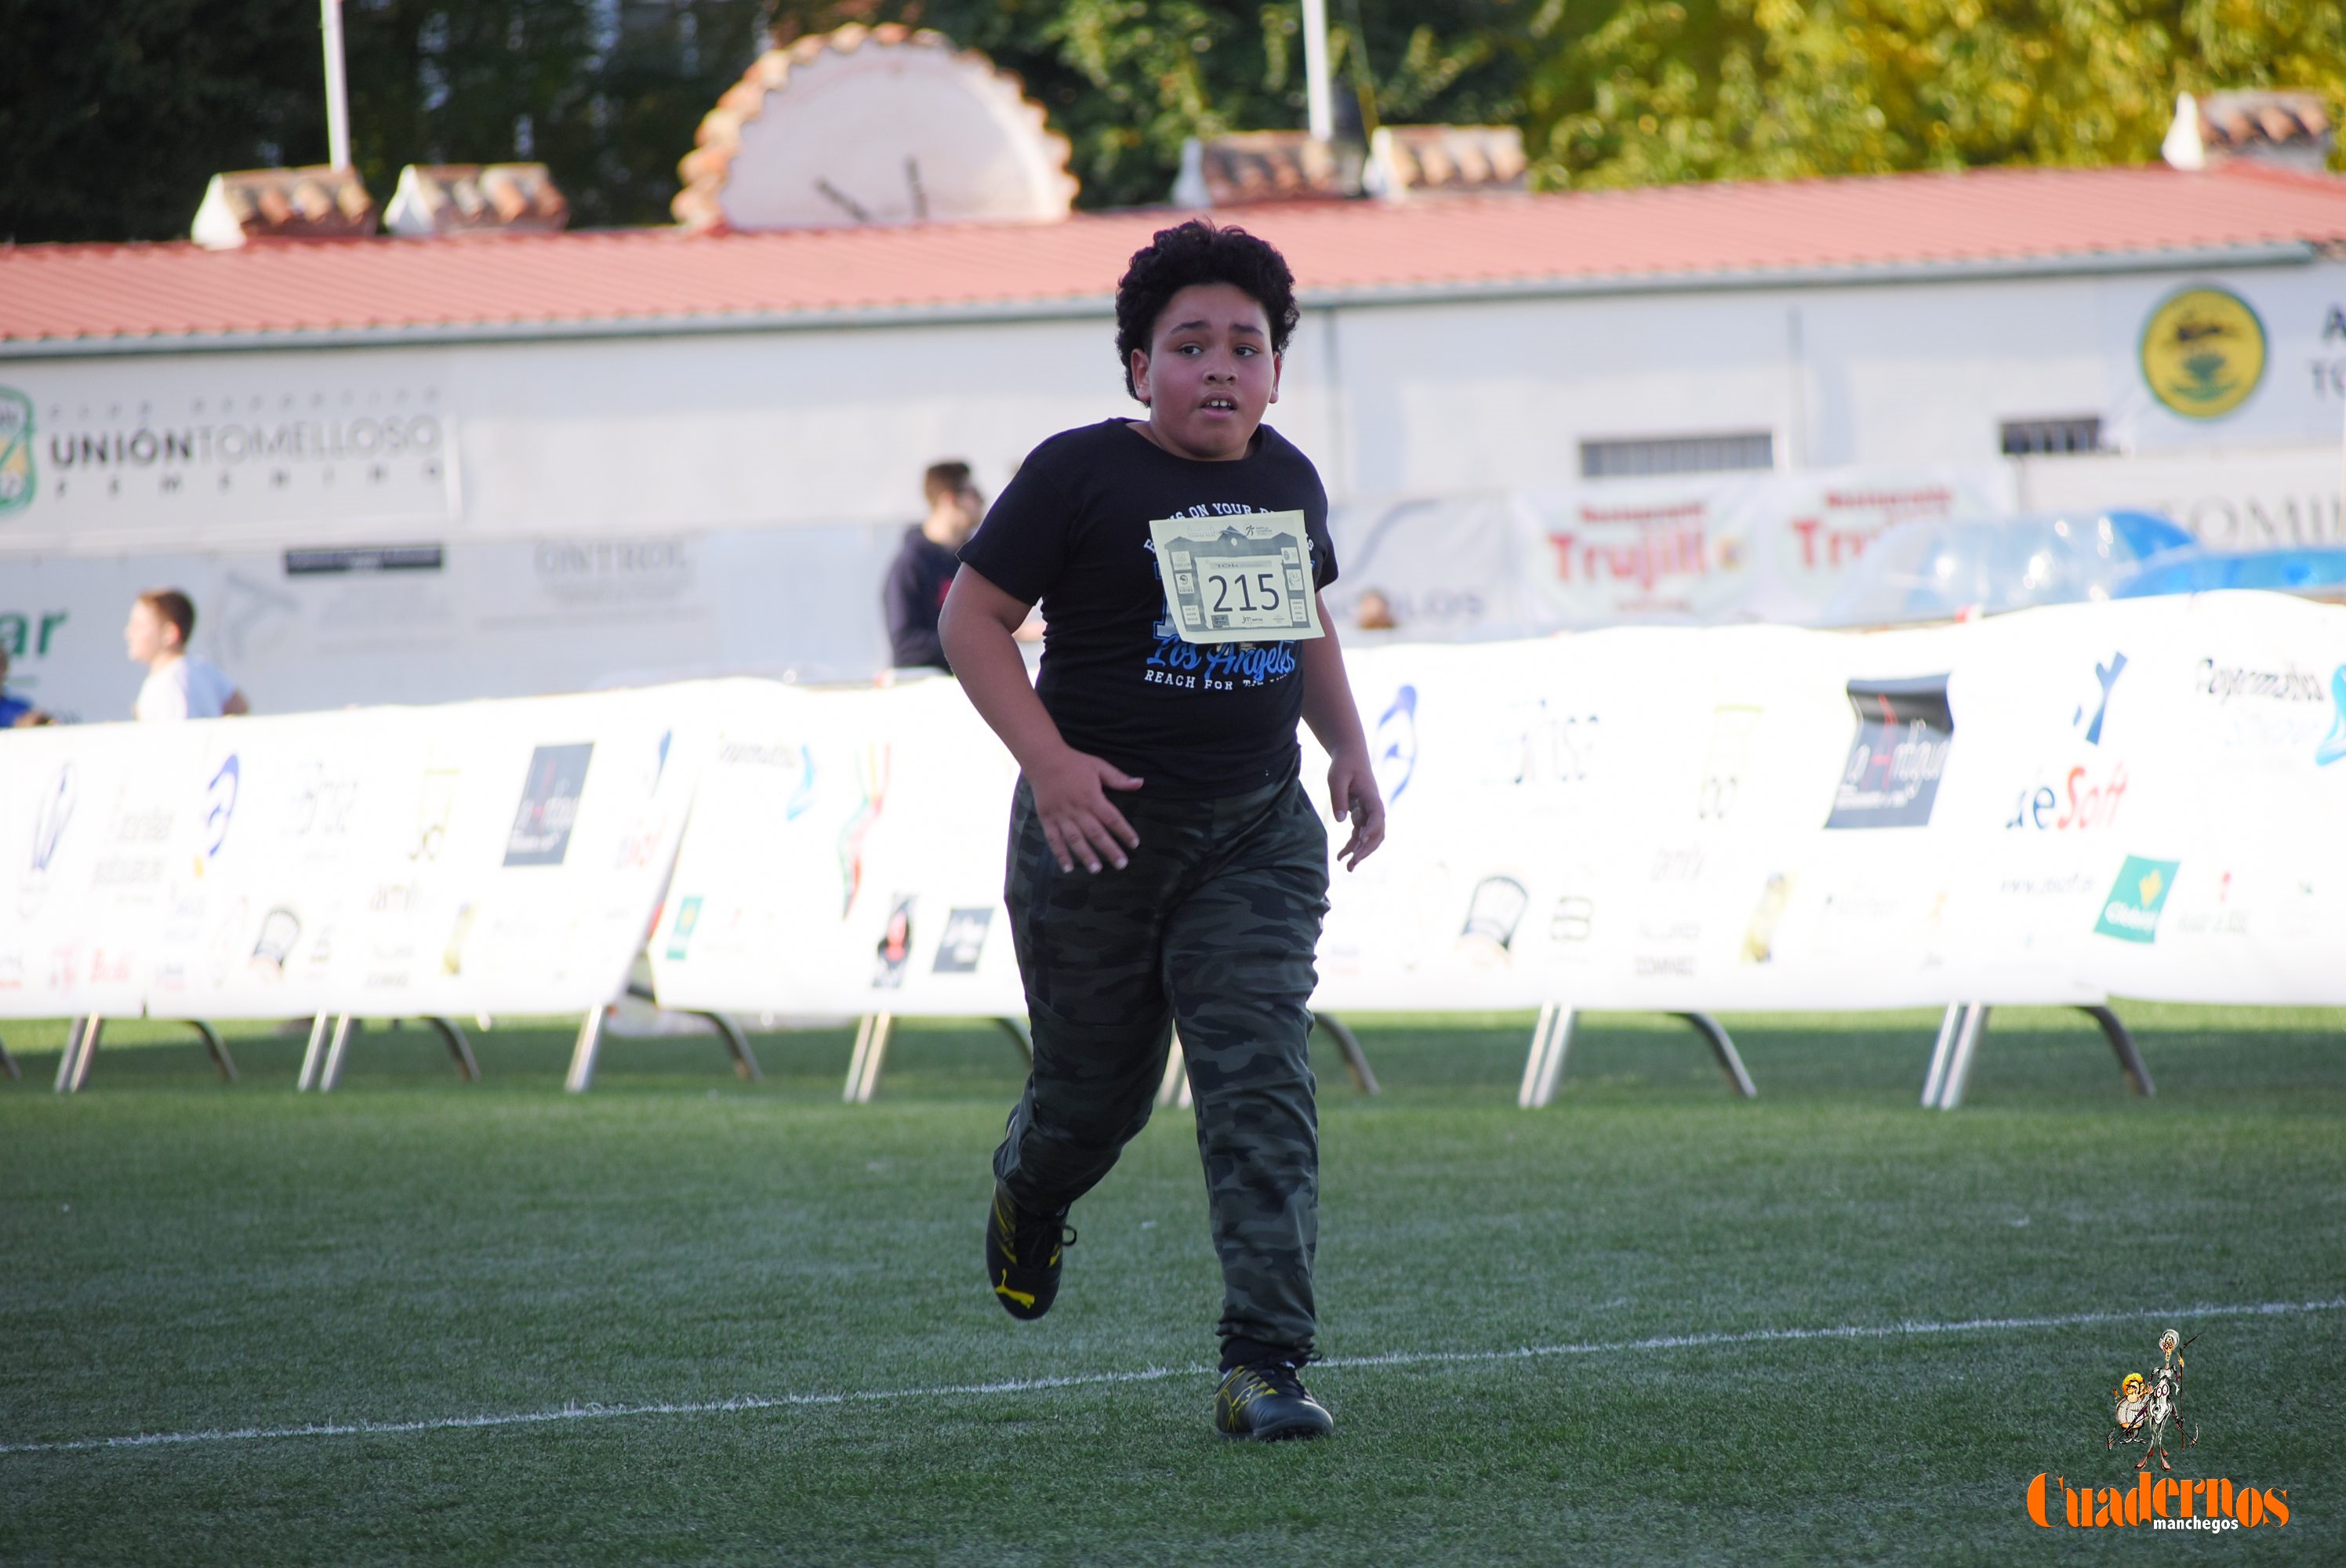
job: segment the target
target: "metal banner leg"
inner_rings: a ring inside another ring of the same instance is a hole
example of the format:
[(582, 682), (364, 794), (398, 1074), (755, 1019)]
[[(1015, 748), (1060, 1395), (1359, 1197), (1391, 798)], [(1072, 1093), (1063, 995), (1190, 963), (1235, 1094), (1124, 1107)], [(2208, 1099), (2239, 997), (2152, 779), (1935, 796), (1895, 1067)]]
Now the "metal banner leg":
[(730, 1017), (716, 1012), (696, 1013), (709, 1023), (727, 1045), (738, 1078), (748, 1083), (760, 1082), (762, 1076), (760, 1065), (746, 1035)]
[(1684, 1013), (1677, 1014), (1704, 1037), (1732, 1089), (1743, 1099), (1756, 1098), (1756, 1089), (1729, 1034), (1714, 1017), (1703, 1013)]
[(585, 1015), (574, 1048), (573, 1057), (566, 1080), (566, 1090), (574, 1093), (584, 1093), (591, 1084), (596, 1067), (600, 1038), (605, 1024), (607, 1009), (597, 1005)]
[(1028, 1023), (1024, 1020), (1012, 1017), (999, 1017), (994, 1020), (998, 1027), (1010, 1037), (1019, 1049), (1025, 1064), (1031, 1068), (1034, 1058), (1032, 1036)]
[(1517, 1099), (1519, 1108), (1533, 1108), (1538, 1083), (1545, 1069), (1550, 1037), (1557, 1004), (1550, 1002), (1541, 1006), (1531, 1040)]
[(1936, 1108), (1944, 1085), (1954, 1041), (1966, 1010), (1966, 1004), (1951, 1003), (1944, 1013), (1928, 1067), (1920, 1104), (1923, 1108)]
[(83, 1021), (78, 1052), (75, 1058), (67, 1092), (77, 1093), (85, 1087), (89, 1078), (99, 1045), (104, 1021), (102, 1017), (93, 1014)]
[(2099, 1025), (2113, 1049), (2135, 1095), (2147, 1098), (2155, 1095), (2155, 1087), (2131, 1035), (2113, 1010), (2105, 1005), (2080, 1008)]
[(308, 1092), (315, 1087), (322, 1063), (325, 1043), (332, 1025), (331, 1015), (321, 1013), (312, 1017), (311, 1033), (297, 1079), (297, 1092)]
[(55, 1084), (56, 1092), (61, 1094), (76, 1092), (86, 1076), (81, 1065), (86, 1040), (95, 1035), (98, 1020), (92, 1017), (77, 1017), (69, 1021), (65, 1046), (61, 1054)]
[(359, 1020), (353, 1015), (345, 1013), (336, 1017), (317, 1087), (321, 1093), (330, 1092), (338, 1086), (345, 1063), (351, 1039), (360, 1027)]
[(1966, 1016), (1959, 1028), (1939, 1106), (1943, 1110), (1952, 1110), (1961, 1105), (1979, 1044), (1987, 1027), (1991, 1008), (1985, 1003), (1972, 1003), (1967, 1006)]
[(1165, 1107), (1188, 1103), (1189, 1095), (1184, 1051), (1177, 1031), (1171, 1038), (1164, 1074), (1161, 1080), (1156, 1102), (1158, 1106)]
[(234, 1062), (218, 1031), (207, 1022), (199, 1020), (188, 1020), (189, 1025), (196, 1030), (205, 1044), (209, 1054), (222, 1081), (232, 1084), (238, 1080), (238, 1074)]
[(861, 1022), (842, 1099), (849, 1104), (868, 1104), (875, 1093), (892, 1025), (892, 1014), (882, 1013), (865, 1016)]
[(480, 1071), (466, 1037), (461, 1029), (453, 1020), (440, 1016), (425, 1016), (423, 1021), (438, 1033), (447, 1048), (463, 1081), (479, 1082)]
[(1551, 1104), (1560, 1081), (1576, 1021), (1576, 1012), (1572, 1008), (1558, 1006), (1551, 1029), (1549, 1050), (1535, 1095), (1535, 1108), (1545, 1107)]
[(1359, 1091), (1365, 1095), (1375, 1095), (1381, 1093), (1381, 1088), (1355, 1033), (1336, 1016), (1329, 1013), (1315, 1013), (1313, 1022), (1335, 1041), (1344, 1056), (1348, 1072)]

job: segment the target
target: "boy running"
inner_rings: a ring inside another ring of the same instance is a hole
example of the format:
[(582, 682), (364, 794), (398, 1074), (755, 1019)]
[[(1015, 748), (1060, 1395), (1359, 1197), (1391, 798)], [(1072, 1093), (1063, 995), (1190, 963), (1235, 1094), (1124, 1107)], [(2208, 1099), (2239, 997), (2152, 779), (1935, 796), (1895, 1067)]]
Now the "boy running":
[[(1334, 631), (1317, 596), (1336, 576), (1324, 490), (1310, 460), (1262, 421), (1298, 315), (1290, 270), (1273, 248), (1242, 231), (1196, 219), (1162, 231), (1133, 259), (1117, 290), (1117, 347), (1129, 392), (1149, 412), (1061, 433), (1035, 448), (965, 547), (940, 622), (944, 650), (974, 704), (1022, 765), (1012, 809), (1005, 896), (1032, 1023), (1035, 1065), (994, 1161), (996, 1186), (986, 1230), (987, 1284), (1014, 1318), (1040, 1318), (1055, 1299), (1070, 1206), (1100, 1181), (1148, 1121), (1176, 1025), (1185, 1052), (1225, 1289), (1216, 1425), (1226, 1434), (1267, 1440), (1325, 1435), (1333, 1420), (1299, 1381), (1316, 1339), (1311, 1276), (1317, 1233), (1317, 1129), (1307, 1007), (1328, 886), (1327, 836), (1299, 780), (1299, 718), (1329, 752), (1331, 809), (1352, 830), (1341, 855), (1353, 867), (1382, 841), (1384, 815)], [(1049, 626), (1038, 679), (1031, 687), (1012, 636), (1038, 598)]]

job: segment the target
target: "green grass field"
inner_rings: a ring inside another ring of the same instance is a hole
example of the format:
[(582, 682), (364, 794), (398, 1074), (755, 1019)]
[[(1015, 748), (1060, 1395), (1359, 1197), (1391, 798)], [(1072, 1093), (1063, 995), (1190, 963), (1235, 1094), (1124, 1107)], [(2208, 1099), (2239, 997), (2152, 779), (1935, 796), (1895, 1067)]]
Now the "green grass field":
[[(1052, 1317), (1017, 1325), (993, 1305), (977, 1261), (989, 1154), (1020, 1074), (1009, 1042), (984, 1026), (903, 1029), (877, 1104), (842, 1107), (845, 1031), (759, 1036), (766, 1082), (738, 1084), (713, 1040), (609, 1041), (591, 1094), (560, 1092), (568, 1039), (550, 1026), (476, 1035), (485, 1082), (462, 1086), (428, 1034), (368, 1033), (335, 1095), (292, 1094), (299, 1038), (232, 1033), (244, 1081), (220, 1086), (192, 1038), (161, 1026), (113, 1025), (86, 1094), (51, 1094), (60, 1025), (0, 1025), (26, 1073), (0, 1088), (0, 1563), (926, 1563), (1765, 1562), (2346, 1560), (2346, 1012), (2185, 1010), (2127, 1005), (2160, 1094), (2136, 1101), (2087, 1021), (2062, 1012), (1999, 1012), (1962, 1112), (1915, 1106), (1934, 1015), (1729, 1019), (1762, 1098), (1731, 1101), (1698, 1040), (1674, 1023), (1608, 1016), (1584, 1028), (1554, 1108), (1514, 1107), (1528, 1018), (1358, 1021), (1386, 1093), (1364, 1100), (1323, 1056), (1322, 1349), (1311, 1383), (1339, 1419), (1332, 1441), (1255, 1448), (1217, 1439), (1209, 1423), (1217, 1282), (1188, 1113), (1166, 1111), (1074, 1218), (1082, 1234)], [(2202, 1433), (2177, 1472), (2289, 1489), (2290, 1523), (2172, 1542), (2142, 1530), (2040, 1531), (2023, 1513), (2031, 1477), (2130, 1485), (2132, 1454), (2104, 1451), (2113, 1390), (2169, 1323), (2194, 1334), (2186, 1402)]]

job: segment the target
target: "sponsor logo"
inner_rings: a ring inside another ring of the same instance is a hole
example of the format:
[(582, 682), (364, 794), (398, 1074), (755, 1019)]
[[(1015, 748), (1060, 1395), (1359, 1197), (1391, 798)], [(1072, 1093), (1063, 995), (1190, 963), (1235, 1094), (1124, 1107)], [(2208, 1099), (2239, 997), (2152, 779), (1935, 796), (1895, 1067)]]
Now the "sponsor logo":
[(994, 910), (990, 907), (965, 907), (950, 909), (933, 967), (933, 973), (965, 973), (976, 971), (988, 935)]
[(2327, 766), (2346, 758), (2346, 664), (2342, 664), (2331, 674), (2331, 696), (2336, 713), (2331, 728), (2317, 748), (2315, 757), (2316, 766)]
[(576, 819), (594, 747), (589, 742), (540, 747), (534, 749), (524, 790), (509, 834), (504, 866), (552, 866), (563, 863)]
[(2220, 666), (2211, 657), (2203, 657), (2198, 664), (2194, 688), (2223, 704), (2241, 699), (2259, 699), (2287, 703), (2320, 704), (2323, 697), (2319, 675), (2290, 664), (2280, 671), (2252, 669), (2245, 667)]
[(798, 775), (784, 805), (784, 821), (794, 820), (812, 806), (817, 775), (815, 757), (809, 746), (786, 742), (760, 745), (729, 739), (719, 743), (718, 760), (722, 764), (773, 768)]
[(203, 853), (194, 867), (199, 876), (224, 845), (235, 811), (240, 789), (240, 764), (239, 756), (231, 752), (207, 785), (202, 809)]
[(73, 816), (77, 799), (76, 774), (72, 762), (61, 763), (50, 786), (40, 798), (36, 814), (30, 850), (29, 871), (36, 875), (46, 875)]
[(2099, 747), (2112, 692), (2128, 661), (2123, 651), (2116, 651), (2109, 665), (2096, 664), (2094, 671), (2100, 693), (2089, 723), (2086, 719), (2086, 710), (2082, 702), (2073, 717), (2073, 728), (2083, 727), (2086, 744)]
[(1600, 724), (1597, 715), (1566, 712), (1543, 698), (1510, 705), (1506, 722), (1490, 727), (1481, 780), (1484, 785), (1533, 788), (1559, 788), (1585, 783), (1592, 777)]
[(1773, 962), (1775, 933), (1788, 907), (1798, 879), (1793, 873), (1770, 873), (1760, 899), (1747, 922), (1739, 949), (1740, 962), (1764, 965)]
[(2180, 861), (2150, 860), (2128, 854), (2094, 929), (2096, 933), (2147, 945), (2155, 941), (2160, 911), (2171, 892)]
[(1744, 543), (1736, 537), (1711, 538), (1706, 502), (1697, 501), (1661, 506), (1580, 505), (1576, 531), (1552, 530), (1547, 536), (1554, 552), (1556, 578), (1562, 585), (1633, 585), (1647, 596), (1673, 591), (1682, 584), (1743, 567)]
[(479, 906), (468, 901), (459, 906), (442, 954), (442, 968), (446, 976), (454, 977), (462, 974), (464, 952), (477, 919)]
[(1826, 828), (1833, 830), (1927, 826), (1951, 749), (1953, 723), (1947, 691), (1947, 675), (1907, 679), (1851, 681), (1846, 693), (1858, 722), (1856, 731)]
[(1551, 911), (1549, 922), (1550, 942), (1559, 944), (1585, 943), (1592, 939), (1595, 905), (1593, 899), (1584, 895), (1566, 894), (1558, 897)]
[(36, 484), (33, 455), (34, 421), (32, 404), (24, 393), (0, 386), (0, 517), (27, 506), (35, 497)]
[(2107, 777), (2096, 780), (2084, 765), (2071, 768), (2065, 779), (2065, 795), (2058, 795), (2046, 784), (2021, 792), (2013, 817), (2004, 825), (2007, 830), (2083, 830), (2113, 826), (2128, 784), (2124, 764), (2117, 764)]
[(1396, 802), (1413, 779), (1419, 749), (1416, 718), (1418, 690), (1413, 684), (1402, 684), (1377, 722), (1372, 744), (1372, 769), (1387, 806)]
[(1502, 874), (1484, 877), (1474, 889), (1461, 936), (1486, 942), (1502, 952), (1508, 952), (1529, 903), (1527, 891), (1519, 881)]
[(416, 840), (407, 855), (411, 861), (437, 861), (445, 842), (456, 799), (461, 769), (429, 769), (423, 774), (418, 796)]
[(1742, 775), (1749, 762), (1753, 738), (1763, 711), (1758, 707), (1720, 705), (1714, 708), (1712, 728), (1698, 791), (1697, 815), (1702, 820), (1722, 821), (1731, 814), (1739, 798)]
[(2139, 347), (2139, 363), (2147, 385), (2160, 403), (2178, 415), (2195, 420), (2219, 419), (2239, 407), (2258, 388), (2266, 366), (2268, 339), (2255, 310), (2231, 290), (2208, 285), (2184, 289), (2161, 300), (2146, 321)]
[(895, 989), (901, 986), (913, 943), (913, 911), (916, 897), (911, 893), (895, 895), (876, 948), (878, 961), (872, 983), (877, 989)]
[(1838, 573), (1861, 558), (1866, 548), (1888, 528), (1915, 518), (1941, 518), (1952, 515), (1959, 501), (1955, 493), (1946, 486), (1930, 485), (1911, 489), (1827, 490), (1821, 515), (1788, 519), (1789, 531), (1798, 541), (1798, 565), (1803, 571)]
[(892, 748), (885, 743), (870, 748), (856, 759), (857, 803), (837, 835), (837, 854), (842, 891), (841, 914), (843, 921), (851, 911), (861, 889), (863, 868), (863, 844), (884, 808), (892, 767)]
[(293, 911), (280, 906), (270, 910), (263, 917), (250, 956), (250, 967), (256, 972), (270, 978), (281, 979), (285, 966), (301, 932), (301, 921)]
[(699, 921), (703, 906), (703, 898), (696, 895), (679, 901), (670, 932), (666, 958), (672, 962), (682, 962), (687, 958), (689, 942)]

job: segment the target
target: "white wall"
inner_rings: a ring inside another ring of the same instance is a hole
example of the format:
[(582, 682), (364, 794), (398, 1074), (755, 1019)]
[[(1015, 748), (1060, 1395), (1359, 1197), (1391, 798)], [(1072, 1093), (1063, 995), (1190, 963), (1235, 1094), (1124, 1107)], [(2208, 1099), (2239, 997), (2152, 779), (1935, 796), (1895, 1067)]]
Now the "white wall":
[[(442, 346), (0, 360), (0, 381), (34, 408), (32, 499), (0, 510), (0, 643), (17, 654), (15, 684), (56, 705), (105, 717), (126, 708), (136, 682), (117, 647), (122, 607), (136, 588), (175, 580), (197, 594), (203, 627), (265, 708), (558, 691), (634, 676), (793, 667), (811, 677), (859, 676), (882, 657), (876, 582), (931, 459), (967, 457), (990, 492), (1051, 432), (1128, 412), (1106, 312), (1091, 319)], [(2216, 544), (2346, 543), (2334, 465), (2346, 405), (2346, 262), (2249, 270), (1318, 308), (1305, 314), (1271, 420), (1318, 460), (1338, 505), (1439, 500), (1561, 491), (1578, 484), (1582, 440), (1769, 430), (1788, 469), (1997, 471), (1999, 420), (2092, 414), (2133, 456), (2030, 460), (2002, 492), (2036, 507), (2174, 504)], [(2269, 335), (2269, 364), (2256, 395), (2222, 421), (2182, 421), (2148, 398), (2136, 360), (2144, 320), (2175, 287), (2207, 281), (2234, 289), (2256, 309)], [(441, 545), (441, 571), (296, 577), (283, 567), (288, 546)]]

